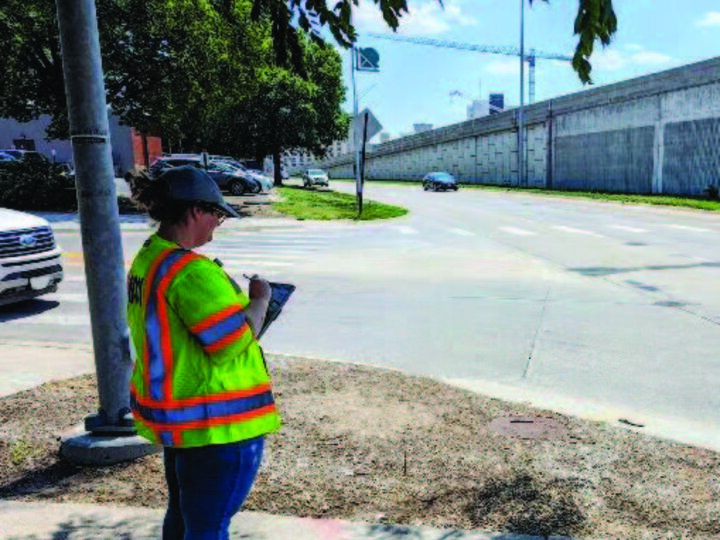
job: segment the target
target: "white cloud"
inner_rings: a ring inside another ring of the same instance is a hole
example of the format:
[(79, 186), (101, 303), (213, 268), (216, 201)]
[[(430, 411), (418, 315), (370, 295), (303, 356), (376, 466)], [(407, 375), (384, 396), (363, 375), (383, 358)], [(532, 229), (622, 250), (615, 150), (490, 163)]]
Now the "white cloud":
[(632, 45), (620, 48), (611, 46), (608, 48), (597, 50), (590, 59), (593, 69), (599, 71), (616, 71), (625, 69), (648, 68), (665, 65), (670, 63), (674, 60), (671, 56), (658, 52), (646, 50), (634, 44)]
[(673, 60), (670, 56), (660, 53), (649, 51), (642, 51), (631, 55), (631, 62), (638, 65), (660, 65), (669, 63)]
[[(445, 0), (443, 9), (437, 0), (430, 0), (423, 3), (414, 2), (410, 5), (408, 13), (401, 17), (398, 33), (403, 35), (416, 36), (424, 36), (441, 34), (457, 26), (473, 26), (477, 24), (476, 20), (464, 11), (460, 0)], [(368, 32), (391, 32), (383, 19), (381, 12), (374, 3), (362, 0), (354, 13), (354, 22), (359, 33)]]
[(519, 76), (519, 59), (507, 58), (508, 59), (497, 60), (493, 60), (487, 63), (485, 67), (485, 70), (488, 74), (502, 76)]
[(703, 17), (696, 22), (696, 25), (702, 27), (720, 26), (720, 12), (712, 12), (712, 11), (703, 15)]

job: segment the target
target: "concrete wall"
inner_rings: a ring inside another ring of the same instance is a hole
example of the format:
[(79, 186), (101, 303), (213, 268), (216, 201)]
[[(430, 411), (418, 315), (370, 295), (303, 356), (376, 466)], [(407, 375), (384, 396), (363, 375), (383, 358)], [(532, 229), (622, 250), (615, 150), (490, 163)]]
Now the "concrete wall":
[[(526, 108), (525, 119), (528, 186), (640, 193), (700, 194), (711, 184), (717, 185), (720, 180), (720, 57), (654, 74), (537, 103)], [(446, 170), (456, 175), (461, 182), (516, 185), (518, 181), (517, 136), (517, 109), (497, 115), (471, 120), (377, 145), (366, 157), (366, 179), (417, 179), (432, 170)], [(353, 162), (351, 154), (325, 161), (323, 165), (335, 177), (353, 177)]]

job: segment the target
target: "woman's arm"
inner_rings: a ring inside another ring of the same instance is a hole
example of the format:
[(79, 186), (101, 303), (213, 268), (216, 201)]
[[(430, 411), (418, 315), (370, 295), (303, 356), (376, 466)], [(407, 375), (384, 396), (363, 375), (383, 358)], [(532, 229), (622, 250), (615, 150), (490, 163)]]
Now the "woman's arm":
[(254, 276), (250, 281), (249, 286), (249, 291), (248, 295), (250, 299), (250, 304), (244, 309), (246, 318), (252, 329), (254, 338), (257, 337), (261, 330), (265, 319), (271, 295), (271, 288), (267, 281)]

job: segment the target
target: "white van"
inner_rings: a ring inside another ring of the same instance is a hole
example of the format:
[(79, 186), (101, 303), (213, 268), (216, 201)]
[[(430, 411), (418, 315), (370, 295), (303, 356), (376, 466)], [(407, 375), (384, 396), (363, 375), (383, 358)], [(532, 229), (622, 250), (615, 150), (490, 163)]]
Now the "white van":
[(26, 213), (8, 209), (0, 208), (0, 305), (22, 301), (56, 291), (58, 284), (63, 280), (63, 272), (60, 248), (56, 245), (53, 232), (49, 224), (45, 219)]

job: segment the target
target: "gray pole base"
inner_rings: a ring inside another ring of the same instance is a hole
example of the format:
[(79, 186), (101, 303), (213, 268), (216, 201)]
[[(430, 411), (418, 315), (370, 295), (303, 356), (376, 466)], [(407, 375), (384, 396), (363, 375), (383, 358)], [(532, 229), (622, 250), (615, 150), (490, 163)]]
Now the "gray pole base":
[(94, 435), (86, 431), (81, 427), (77, 427), (61, 436), (60, 456), (71, 463), (83, 466), (105, 466), (133, 460), (162, 451), (162, 446), (156, 445), (139, 436), (102, 436)]

